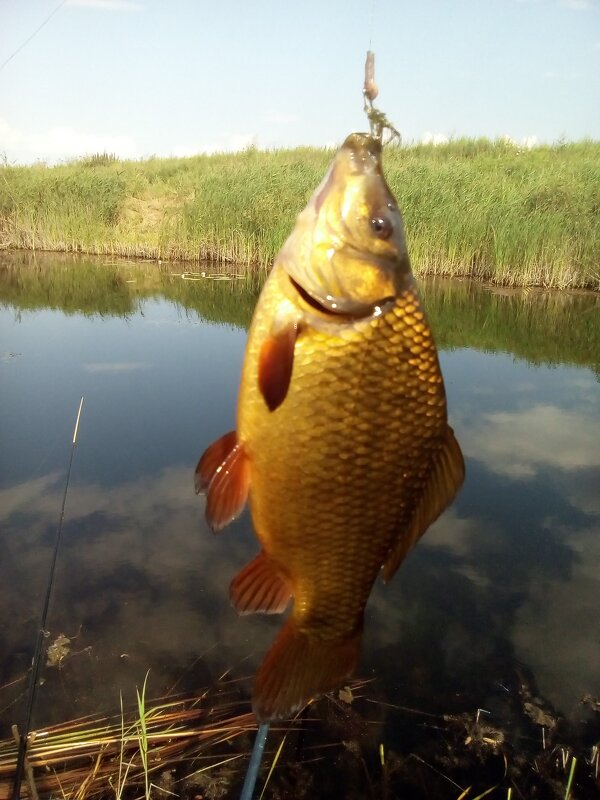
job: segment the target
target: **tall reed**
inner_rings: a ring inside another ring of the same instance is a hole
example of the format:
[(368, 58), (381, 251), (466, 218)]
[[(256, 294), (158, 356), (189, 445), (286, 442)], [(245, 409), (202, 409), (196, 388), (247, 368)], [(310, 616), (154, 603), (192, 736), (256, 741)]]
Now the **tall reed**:
[[(332, 157), (332, 150), (305, 148), (264, 152), (251, 148), (241, 153), (125, 162), (106, 154), (56, 166), (0, 167), (0, 247), (70, 251), (141, 257), (164, 260), (205, 260), (268, 267), (293, 225), (295, 218), (322, 177)], [(430, 145), (388, 147), (383, 159), (388, 180), (403, 209), (413, 266), (418, 273), (482, 277), (500, 284), (600, 288), (600, 142), (587, 141), (521, 150), (503, 141), (460, 139), (438, 147)]]

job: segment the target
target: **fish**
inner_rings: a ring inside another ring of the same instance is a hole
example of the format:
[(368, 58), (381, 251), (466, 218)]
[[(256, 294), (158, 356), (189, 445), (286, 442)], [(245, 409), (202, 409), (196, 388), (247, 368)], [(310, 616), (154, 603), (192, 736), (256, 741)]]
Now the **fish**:
[(388, 583), (410, 550), (456, 495), (465, 475), (463, 456), (448, 421), (446, 397), (437, 352), (411, 268), (402, 216), (383, 175), (381, 141), (368, 133), (354, 133), (346, 138), (275, 260), (259, 297), (249, 331), (239, 389), (236, 426), (206, 449), (195, 470), (196, 491), (206, 493), (205, 517), (215, 533), (237, 518), (248, 500), (260, 552), (230, 582), (230, 600), (239, 614), (278, 614), (293, 606), (256, 675), (252, 698), (254, 714), (261, 723), (289, 717), (318, 696), (342, 686), (357, 668), (367, 600), (380, 572)]

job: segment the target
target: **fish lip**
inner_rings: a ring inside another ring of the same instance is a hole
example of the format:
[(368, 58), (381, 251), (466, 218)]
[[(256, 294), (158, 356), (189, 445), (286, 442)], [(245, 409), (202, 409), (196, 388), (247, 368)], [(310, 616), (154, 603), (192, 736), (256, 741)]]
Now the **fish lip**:
[(320, 315), (339, 321), (347, 321), (351, 322), (378, 316), (396, 301), (394, 296), (387, 296), (370, 304), (357, 303), (328, 296), (324, 299), (315, 297), (290, 276), (288, 276), (292, 286), (303, 302)]

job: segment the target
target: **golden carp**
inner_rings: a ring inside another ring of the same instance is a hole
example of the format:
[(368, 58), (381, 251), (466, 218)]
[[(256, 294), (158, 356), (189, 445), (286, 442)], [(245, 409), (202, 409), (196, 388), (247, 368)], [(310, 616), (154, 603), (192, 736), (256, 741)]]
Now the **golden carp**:
[(400, 212), (382, 174), (380, 142), (367, 133), (348, 136), (276, 259), (257, 304), (249, 334), (239, 393), (237, 428), (208, 447), (196, 469), (196, 490), (207, 492), (206, 517), (213, 530), (220, 530), (240, 513), (248, 497), (254, 526), (262, 551), (232, 580), (230, 600), (240, 614), (283, 612), (293, 597), (293, 610), (258, 671), (252, 705), (261, 722), (289, 716), (315, 696), (338, 687), (354, 671), (358, 659), (365, 605), (380, 569), (388, 582), (409, 550), (454, 497), (464, 478), (464, 460), (447, 420), (446, 399), (437, 354), (412, 275)]

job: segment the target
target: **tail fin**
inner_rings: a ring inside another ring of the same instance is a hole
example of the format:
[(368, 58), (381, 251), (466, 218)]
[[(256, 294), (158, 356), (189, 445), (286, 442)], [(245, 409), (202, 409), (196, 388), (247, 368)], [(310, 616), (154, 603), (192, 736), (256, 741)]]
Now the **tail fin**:
[(339, 687), (354, 670), (358, 659), (362, 630), (343, 640), (327, 640), (307, 635), (298, 629), (292, 618), (283, 627), (260, 668), (256, 677), (253, 698), (253, 708), (258, 720), (262, 722), (290, 717), (313, 698)]

